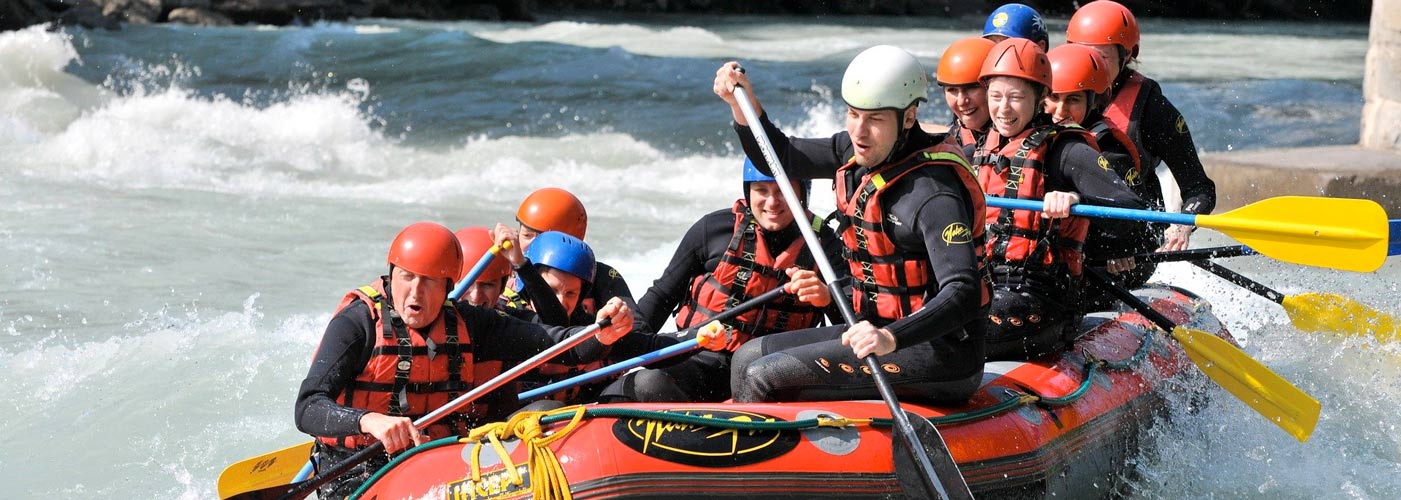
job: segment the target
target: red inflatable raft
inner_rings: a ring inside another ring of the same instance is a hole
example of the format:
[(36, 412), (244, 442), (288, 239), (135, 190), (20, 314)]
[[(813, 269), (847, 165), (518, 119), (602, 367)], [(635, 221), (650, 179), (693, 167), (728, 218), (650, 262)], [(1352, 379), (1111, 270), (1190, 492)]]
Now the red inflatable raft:
[[(614, 499), (667, 498), (905, 498), (893, 470), (889, 412), (878, 400), (765, 404), (726, 403), (595, 405), (567, 409), (476, 429), (471, 437), (438, 440), (397, 458), (366, 483), (361, 498), (462, 500), (534, 498)], [(982, 387), (967, 404), (951, 408), (904, 404), (907, 411), (924, 416), (938, 426), (971, 489), (980, 497), (1091, 498), (1110, 496), (1136, 447), (1139, 433), (1165, 405), (1160, 391), (1171, 379), (1201, 375), (1178, 345), (1135, 312), (1094, 313), (1085, 319), (1084, 334), (1064, 355), (1030, 362), (988, 362)], [(1205, 301), (1175, 288), (1145, 288), (1134, 292), (1176, 323), (1230, 338)]]

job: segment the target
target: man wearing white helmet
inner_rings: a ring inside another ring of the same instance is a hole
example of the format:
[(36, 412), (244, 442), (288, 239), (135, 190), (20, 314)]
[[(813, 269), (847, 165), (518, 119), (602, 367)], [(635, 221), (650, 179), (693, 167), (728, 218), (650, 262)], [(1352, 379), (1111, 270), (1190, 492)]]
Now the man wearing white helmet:
[(903, 396), (938, 403), (959, 403), (971, 395), (982, 377), (984, 357), (983, 332), (989, 297), (988, 277), (981, 267), (982, 231), (985, 208), (978, 182), (961, 151), (917, 126), (917, 104), (927, 100), (928, 75), (916, 58), (900, 48), (882, 45), (865, 50), (851, 61), (842, 81), (842, 97), (847, 105), (845, 131), (826, 138), (789, 138), (764, 116), (752, 84), (736, 62), (725, 63), (717, 72), (713, 91), (730, 105), (743, 149), (761, 171), (772, 173), (736, 101), (734, 87), (743, 85), (790, 179), (833, 178), (840, 234), (853, 279), (852, 301), (859, 323), (775, 334), (747, 342), (732, 358), (732, 390), (735, 401), (834, 400), (878, 397), (871, 375), (862, 371), (861, 357), (877, 354), (889, 380)]

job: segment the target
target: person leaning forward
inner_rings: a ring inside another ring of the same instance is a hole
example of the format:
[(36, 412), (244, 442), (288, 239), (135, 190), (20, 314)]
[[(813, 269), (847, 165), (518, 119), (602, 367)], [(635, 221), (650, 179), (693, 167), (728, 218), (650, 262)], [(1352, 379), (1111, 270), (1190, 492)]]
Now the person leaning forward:
[[(372, 442), (381, 441), (389, 454), (468, 429), (486, 409), (472, 404), (420, 432), (412, 422), (500, 373), (484, 373), (476, 361), (529, 358), (583, 328), (554, 328), (515, 320), (499, 312), (463, 304), (448, 304), (446, 299), (454, 281), (461, 279), (462, 251), (452, 231), (435, 223), (420, 222), (406, 227), (392, 242), (388, 255), (389, 274), (347, 294), (329, 324), (298, 394), (295, 409), (296, 428), (317, 438), (315, 453), (319, 470), (325, 470)], [(632, 329), (633, 315), (622, 301), (611, 301), (597, 312), (597, 319), (609, 318), (612, 324), (562, 357), (584, 360), (597, 358), (613, 343)], [(318, 498), (343, 499), (386, 461), (383, 456), (360, 465), (319, 489)]]
[[(748, 127), (761, 125), (791, 179), (833, 178), (840, 235), (854, 284), (852, 302), (860, 323), (774, 334), (755, 339), (742, 346), (732, 358), (732, 391), (735, 401), (835, 400), (879, 397), (871, 375), (862, 372), (860, 358), (871, 353), (880, 356), (890, 382), (902, 396), (937, 403), (963, 402), (976, 390), (983, 373), (983, 325), (989, 298), (988, 280), (980, 265), (983, 207), (981, 192), (961, 150), (917, 127), (917, 104), (927, 100), (928, 77), (917, 58), (894, 46), (876, 46), (862, 52), (849, 64), (842, 82), (846, 130), (825, 138), (789, 138), (764, 115), (750, 80), (733, 61), (718, 69), (712, 90), (730, 105), (743, 149), (759, 169), (772, 173)], [(747, 123), (734, 92), (737, 85), (746, 87), (761, 124)]]

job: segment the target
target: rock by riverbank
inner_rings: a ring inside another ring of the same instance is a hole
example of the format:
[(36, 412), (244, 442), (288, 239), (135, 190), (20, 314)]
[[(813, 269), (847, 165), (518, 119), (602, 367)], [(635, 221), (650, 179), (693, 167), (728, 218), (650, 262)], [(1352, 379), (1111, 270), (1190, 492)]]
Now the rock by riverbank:
[[(252, 23), (278, 25), (367, 17), (449, 20), (468, 19), (530, 21), (537, 15), (629, 13), (823, 15), (975, 16), (990, 11), (1007, 0), (835, 0), (815, 1), (793, 0), (0, 0), (0, 30), (11, 30), (46, 22), (94, 27), (116, 28), (120, 23), (144, 24), (162, 22), (215, 25)], [(1243, 2), (1221, 2), (1217, 0), (1120, 0), (1141, 16), (1194, 18), (1365, 21), (1370, 16), (1372, 0), (1255, 0)], [(1077, 4), (1075, 0), (1021, 0), (1050, 16), (1068, 17)]]
[(1201, 158), (1207, 173), (1216, 183), (1218, 195), (1217, 213), (1221, 213), (1264, 198), (1288, 195), (1363, 198), (1379, 202), (1391, 217), (1401, 216), (1401, 152), (1349, 145), (1342, 146), (1266, 149), (1204, 154)]

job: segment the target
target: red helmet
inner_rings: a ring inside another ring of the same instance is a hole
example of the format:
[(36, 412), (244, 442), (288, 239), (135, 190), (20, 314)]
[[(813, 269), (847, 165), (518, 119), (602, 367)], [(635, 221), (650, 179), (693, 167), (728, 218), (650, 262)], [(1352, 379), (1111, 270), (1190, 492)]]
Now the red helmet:
[(521, 204), (517, 213), (517, 220), (525, 226), (540, 232), (551, 231), (559, 231), (584, 240), (587, 224), (587, 213), (581, 201), (571, 193), (563, 189), (548, 187), (533, 191)]
[(1009, 38), (995, 44), (982, 64), (979, 81), (985, 84), (989, 78), (999, 76), (1015, 77), (1033, 82), (1049, 88), (1052, 82), (1050, 64), (1045, 54), (1037, 43), (1027, 39), (1017, 38)]
[(979, 83), (980, 72), (983, 62), (995, 43), (985, 38), (979, 37), (967, 37), (954, 42), (947, 47), (940, 58), (935, 77), (939, 84), (945, 86), (958, 86), (975, 84)]
[[(467, 227), (458, 230), (455, 235), (461, 247), (463, 256), (463, 265), (458, 279), (464, 279), (471, 270), (495, 243), (491, 237), (489, 230), (484, 227)], [(491, 281), (498, 280), (510, 275), (512, 271), (509, 262), (503, 257), (497, 257), (481, 272), (476, 281)]]
[(1099, 52), (1087, 45), (1077, 44), (1064, 44), (1050, 50), (1047, 57), (1051, 65), (1052, 77), (1051, 92), (1059, 94), (1083, 91), (1090, 91), (1095, 94), (1102, 94), (1107, 92), (1111, 86), (1109, 79), (1109, 68)]
[(447, 228), (439, 224), (428, 222), (419, 222), (407, 226), (396, 236), (389, 249), (387, 261), (391, 266), (398, 267), (422, 276), (433, 278), (445, 278), (451, 281), (459, 280), (463, 261), (462, 250), (454, 234)]
[(1088, 3), (1077, 10), (1070, 19), (1067, 31), (1067, 42), (1091, 45), (1117, 45), (1130, 54), (1129, 58), (1136, 58), (1139, 50), (1140, 32), (1134, 15), (1125, 6), (1110, 0), (1100, 0)]

